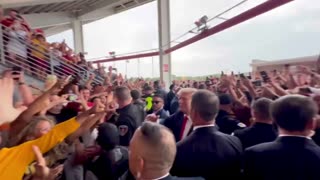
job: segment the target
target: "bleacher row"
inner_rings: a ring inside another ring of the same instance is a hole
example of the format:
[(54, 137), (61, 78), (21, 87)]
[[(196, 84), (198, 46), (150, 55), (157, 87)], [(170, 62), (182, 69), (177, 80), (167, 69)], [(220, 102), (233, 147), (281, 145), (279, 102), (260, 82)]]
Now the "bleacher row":
[[(32, 30), (24, 18), (15, 10), (11, 10), (8, 15), (9, 16), (0, 17), (1, 24), (0, 37), (0, 48), (1, 56), (0, 60), (1, 64), (18, 69), (22, 69), (27, 74), (42, 81), (46, 79), (49, 74), (53, 74), (60, 78), (71, 75), (82, 79), (88, 79), (92, 73), (98, 74), (91, 64), (93, 63), (87, 63), (83, 53), (76, 54), (64, 41), (60, 43), (56, 42), (52, 43), (47, 42), (43, 31), (39, 29)], [(103, 79), (98, 76), (97, 75), (93, 83), (102, 83)]]

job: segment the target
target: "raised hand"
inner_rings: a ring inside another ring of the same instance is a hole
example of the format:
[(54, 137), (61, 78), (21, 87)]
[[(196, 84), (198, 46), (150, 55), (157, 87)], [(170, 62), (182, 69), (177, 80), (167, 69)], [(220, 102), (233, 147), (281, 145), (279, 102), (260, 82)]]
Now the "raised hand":
[(35, 167), (36, 171), (33, 177), (33, 180), (45, 180), (49, 178), (50, 174), (50, 169), (46, 166), (46, 162), (40, 150), (37, 146), (32, 146), (32, 149), (36, 158), (36, 163)]
[(63, 80), (59, 80), (48, 90), (52, 93), (50, 94), (57, 94), (69, 83), (70, 79), (68, 76), (67, 78), (61, 79)]
[(154, 114), (150, 114), (146, 116), (146, 120), (151, 122), (155, 122), (155, 124), (158, 120), (159, 118), (160, 117)]
[(20, 107), (18, 108), (14, 108), (13, 105), (13, 97), (14, 85), (14, 81), (12, 78), (8, 77), (4, 77), (3, 79), (0, 79), (0, 97), (1, 101), (0, 106), (0, 124), (7, 123), (9, 123), (15, 120), (23, 111), (27, 109), (25, 106)]

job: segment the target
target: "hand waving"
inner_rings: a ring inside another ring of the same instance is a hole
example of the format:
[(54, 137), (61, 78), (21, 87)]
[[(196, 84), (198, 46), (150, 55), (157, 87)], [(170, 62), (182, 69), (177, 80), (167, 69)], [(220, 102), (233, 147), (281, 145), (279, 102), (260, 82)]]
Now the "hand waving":
[(37, 162), (35, 166), (36, 172), (35, 172), (33, 180), (43, 180), (48, 179), (48, 178), (50, 174), (50, 169), (46, 166), (46, 162), (38, 146), (32, 146), (32, 149), (36, 158), (36, 162)]
[(14, 85), (14, 81), (13, 79), (9, 77), (4, 77), (6, 78), (0, 79), (0, 97), (1, 101), (0, 106), (0, 124), (6, 123), (7, 122), (11, 122), (15, 120), (23, 111), (27, 109), (25, 106), (23, 106), (19, 108), (14, 108), (13, 105), (13, 97)]

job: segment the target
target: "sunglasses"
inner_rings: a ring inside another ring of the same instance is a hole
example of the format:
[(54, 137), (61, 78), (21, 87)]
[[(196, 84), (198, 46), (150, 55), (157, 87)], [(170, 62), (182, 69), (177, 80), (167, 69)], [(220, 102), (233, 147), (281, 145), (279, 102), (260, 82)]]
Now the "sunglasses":
[(161, 101), (152, 101), (153, 104), (157, 104), (161, 103)]

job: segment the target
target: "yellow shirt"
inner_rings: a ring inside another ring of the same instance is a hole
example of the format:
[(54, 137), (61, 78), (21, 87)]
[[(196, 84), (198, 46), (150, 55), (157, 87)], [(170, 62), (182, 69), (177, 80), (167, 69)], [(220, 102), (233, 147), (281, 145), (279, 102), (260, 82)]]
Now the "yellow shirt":
[(45, 55), (47, 51), (46, 44), (43, 43), (36, 39), (33, 39), (32, 42), (34, 46), (35, 49), (32, 49), (32, 54), (33, 56), (43, 60), (47, 60), (44, 58), (46, 57)]
[(10, 148), (4, 148), (0, 150), (0, 180), (21, 180), (26, 168), (29, 164), (35, 160), (35, 156), (32, 150), (32, 146), (34, 145), (38, 146), (42, 153), (46, 153), (55, 146), (60, 143), (69, 135), (78, 129), (80, 125), (74, 117), (72, 119), (57, 125), (48, 133), (40, 138), (32, 141), (29, 141), (20, 145)]

